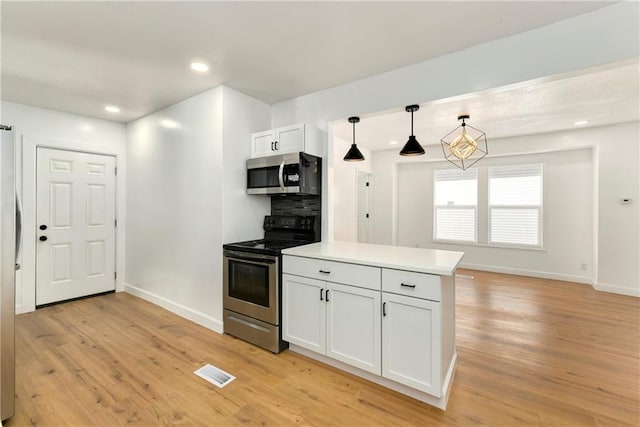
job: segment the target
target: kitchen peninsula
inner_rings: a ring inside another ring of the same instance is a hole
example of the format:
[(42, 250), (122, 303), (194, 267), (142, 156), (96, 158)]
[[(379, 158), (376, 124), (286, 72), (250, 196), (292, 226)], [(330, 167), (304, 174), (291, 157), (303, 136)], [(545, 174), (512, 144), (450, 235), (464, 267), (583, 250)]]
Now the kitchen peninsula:
[(346, 242), (321, 242), (283, 250), (283, 339), (289, 342), (292, 350), (438, 407), (445, 410), (456, 362), (455, 329), (455, 271), (464, 254), (460, 252)]

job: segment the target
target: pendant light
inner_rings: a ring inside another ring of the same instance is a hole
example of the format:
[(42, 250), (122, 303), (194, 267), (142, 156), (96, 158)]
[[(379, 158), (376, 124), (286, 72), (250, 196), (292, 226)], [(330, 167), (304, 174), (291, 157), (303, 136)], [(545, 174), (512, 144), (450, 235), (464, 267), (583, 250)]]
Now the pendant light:
[[(486, 135), (484, 132), (466, 123), (465, 120), (469, 119), (470, 115), (460, 115), (457, 120), (462, 120), (462, 124), (457, 127), (443, 138), (441, 140), (444, 157), (449, 161), (458, 167), (464, 170), (473, 165), (488, 154), (488, 149)], [(458, 135), (453, 137), (454, 133)]]
[(413, 113), (419, 110), (419, 105), (410, 105), (405, 107), (405, 111), (411, 113), (411, 135), (409, 139), (402, 149), (399, 154), (403, 156), (415, 156), (424, 155), (425, 151), (413, 134)]
[(347, 161), (361, 161), (366, 160), (358, 148), (355, 141), (355, 124), (360, 121), (360, 117), (349, 117), (348, 122), (353, 124), (353, 142), (350, 148), (342, 160)]

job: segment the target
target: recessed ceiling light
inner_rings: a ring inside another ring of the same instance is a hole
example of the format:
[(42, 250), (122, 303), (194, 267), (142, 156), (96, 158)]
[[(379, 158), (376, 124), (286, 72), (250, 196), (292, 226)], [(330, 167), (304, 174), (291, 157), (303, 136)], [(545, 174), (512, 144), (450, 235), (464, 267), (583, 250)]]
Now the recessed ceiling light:
[(207, 72), (209, 69), (208, 65), (198, 62), (192, 62), (190, 66), (192, 70), (199, 72)]
[(105, 105), (105, 110), (111, 113), (116, 113), (120, 112), (120, 109), (118, 107), (111, 105), (107, 105), (106, 107)]
[(582, 120), (574, 122), (575, 127), (576, 126), (580, 126), (585, 125), (589, 123), (589, 120)]
[(161, 121), (161, 125), (167, 128), (170, 128), (175, 129), (180, 127), (179, 123), (169, 119), (164, 119)]
[(395, 140), (391, 140), (393, 141), (390, 141), (390, 145), (397, 145), (398, 143), (399, 142)]

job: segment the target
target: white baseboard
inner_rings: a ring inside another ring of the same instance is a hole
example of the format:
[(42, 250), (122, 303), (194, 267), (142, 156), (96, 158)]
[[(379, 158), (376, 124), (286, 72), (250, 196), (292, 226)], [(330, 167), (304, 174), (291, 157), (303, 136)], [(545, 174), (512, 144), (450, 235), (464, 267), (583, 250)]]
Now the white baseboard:
[(598, 291), (606, 292), (636, 297), (640, 297), (640, 289), (635, 289), (618, 286), (605, 284), (594, 284), (593, 287)]
[(443, 395), (439, 398), (424, 392), (361, 369), (347, 364), (322, 354), (320, 354), (294, 344), (290, 344), (289, 350), (300, 354), (328, 365), (365, 379), (416, 399), (443, 410), (446, 410), (448, 400), (454, 375), (457, 358), (457, 353), (454, 354), (449, 365), (443, 386)]
[(570, 275), (559, 273), (548, 272), (533, 270), (527, 270), (509, 267), (495, 266), (478, 264), (460, 263), (459, 268), (507, 274), (540, 278), (564, 281), (594, 285), (591, 277)]
[(169, 300), (163, 297), (153, 293), (129, 284), (125, 284), (125, 291), (136, 296), (162, 307), (171, 312), (221, 334), (223, 333), (223, 325), (222, 321), (205, 314)]
[(568, 275), (559, 273), (546, 272), (531, 270), (526, 270), (507, 267), (476, 264), (460, 263), (459, 268), (483, 271), (508, 274), (564, 281), (587, 284), (591, 285), (597, 291), (613, 293), (630, 296), (640, 297), (640, 289), (636, 289), (612, 285), (595, 283), (593, 279), (589, 277)]
[(35, 310), (29, 310), (25, 307), (24, 307), (20, 304), (21, 305), (16, 305), (15, 310), (15, 315), (27, 313)]

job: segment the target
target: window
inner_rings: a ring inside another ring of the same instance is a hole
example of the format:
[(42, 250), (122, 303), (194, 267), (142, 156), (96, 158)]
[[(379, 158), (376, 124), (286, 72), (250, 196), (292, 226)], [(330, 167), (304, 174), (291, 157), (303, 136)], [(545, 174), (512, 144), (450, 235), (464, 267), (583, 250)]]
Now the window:
[(532, 246), (542, 246), (541, 220), (542, 216), (542, 164), (536, 164), (488, 167), (489, 187), (489, 243)]
[(477, 169), (463, 170), (446, 170), (436, 170), (434, 178), (434, 236), (436, 240), (448, 240), (466, 242), (477, 242), (476, 222), (477, 202)]

